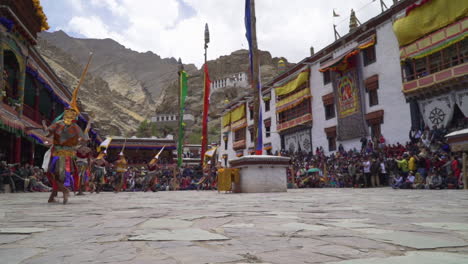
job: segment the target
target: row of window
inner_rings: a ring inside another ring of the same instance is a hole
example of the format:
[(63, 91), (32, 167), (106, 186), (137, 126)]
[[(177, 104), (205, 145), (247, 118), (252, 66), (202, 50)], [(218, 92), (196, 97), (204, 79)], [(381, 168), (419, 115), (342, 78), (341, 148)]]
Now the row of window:
[(174, 121), (178, 120), (178, 116), (163, 116), (161, 117), (157, 116), (156, 119), (157, 123), (159, 121)]
[[(221, 80), (217, 80), (213, 81), (213, 88), (218, 88), (227, 86), (227, 79), (223, 79)], [(235, 82), (239, 82), (243, 81), (243, 75), (244, 74), (240, 73), (238, 74), (237, 74), (230, 78)]]
[(403, 78), (404, 82), (411, 81), (455, 66), (464, 63), (468, 61), (468, 40), (467, 38), (450, 46), (435, 53), (420, 59), (412, 60), (407, 60), (402, 66)]

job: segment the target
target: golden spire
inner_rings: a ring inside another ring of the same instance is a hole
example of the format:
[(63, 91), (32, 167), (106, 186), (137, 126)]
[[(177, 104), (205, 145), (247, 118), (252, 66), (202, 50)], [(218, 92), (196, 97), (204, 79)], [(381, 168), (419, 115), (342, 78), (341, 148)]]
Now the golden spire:
[(359, 24), (359, 20), (357, 18), (355, 13), (353, 9), (351, 9), (350, 22), (349, 27), (350, 31), (352, 31), (357, 28)]

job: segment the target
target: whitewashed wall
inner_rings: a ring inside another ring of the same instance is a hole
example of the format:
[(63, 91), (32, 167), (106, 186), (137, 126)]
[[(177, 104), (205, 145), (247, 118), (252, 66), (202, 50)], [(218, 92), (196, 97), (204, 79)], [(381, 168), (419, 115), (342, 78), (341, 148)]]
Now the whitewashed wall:
[[(392, 29), (392, 25), (391, 21), (387, 21), (376, 28), (377, 35), (376, 54), (377, 61), (363, 68), (363, 78), (366, 79), (375, 74), (379, 74), (379, 83), (378, 94), (379, 104), (369, 108), (368, 93), (366, 93), (364, 98), (366, 113), (372, 112), (380, 110), (384, 110), (384, 119), (381, 129), (382, 135), (387, 139), (387, 143), (392, 144), (398, 142), (403, 143), (408, 140), (408, 133), (411, 123), (409, 104), (407, 104), (401, 89), (402, 84), (398, 43)], [(310, 65), (311, 71), (312, 107), (313, 118), (312, 139), (313, 148), (322, 146), (326, 153), (329, 154), (328, 147), (328, 141), (323, 128), (337, 126), (337, 117), (326, 121), (325, 116), (325, 110), (323, 105), (322, 96), (333, 92), (332, 82), (324, 86), (322, 73), (318, 71), (320, 67), (319, 62)], [(341, 142), (346, 150), (354, 148), (360, 149), (361, 145), (359, 138), (337, 142), (337, 148)], [(357, 42), (351, 42), (335, 51), (333, 55), (334, 58), (344, 53), (357, 46)], [(336, 107), (335, 109), (335, 116), (337, 116)]]

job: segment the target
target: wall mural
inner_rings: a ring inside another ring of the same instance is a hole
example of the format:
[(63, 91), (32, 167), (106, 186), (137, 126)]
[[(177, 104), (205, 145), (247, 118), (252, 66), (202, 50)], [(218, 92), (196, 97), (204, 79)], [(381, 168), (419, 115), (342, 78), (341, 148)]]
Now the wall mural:
[(364, 117), (361, 105), (361, 86), (358, 72), (359, 68), (358, 65), (359, 56), (354, 55), (354, 56), (350, 58), (348, 63), (345, 68), (338, 71), (333, 72), (333, 85), (335, 102), (337, 109), (338, 116), (337, 117), (337, 136), (338, 140), (344, 140), (356, 138), (359, 138), (367, 134), (367, 128), (365, 125)]
[(309, 152), (312, 150), (311, 138), (310, 129), (305, 129), (307, 130), (303, 130), (296, 132), (290, 134), (284, 135), (284, 141), (286, 150), (290, 152), (302, 151)]

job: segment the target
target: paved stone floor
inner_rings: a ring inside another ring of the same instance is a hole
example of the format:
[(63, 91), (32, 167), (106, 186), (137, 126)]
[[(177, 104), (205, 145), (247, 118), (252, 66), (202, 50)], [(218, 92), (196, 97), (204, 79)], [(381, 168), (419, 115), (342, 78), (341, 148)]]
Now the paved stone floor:
[(393, 190), (388, 188), (373, 189), (311, 189), (291, 190), (287, 193), (261, 194), (220, 194), (211, 191), (197, 192), (119, 193), (88, 194), (80, 197), (72, 195), (68, 205), (56, 204), (46, 204), (48, 193), (0, 194), (0, 263), (42, 264), (47, 263), (282, 263), (436, 263), (468, 263), (468, 191)]

